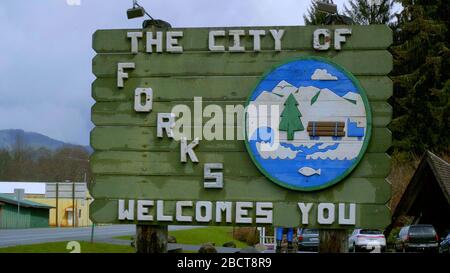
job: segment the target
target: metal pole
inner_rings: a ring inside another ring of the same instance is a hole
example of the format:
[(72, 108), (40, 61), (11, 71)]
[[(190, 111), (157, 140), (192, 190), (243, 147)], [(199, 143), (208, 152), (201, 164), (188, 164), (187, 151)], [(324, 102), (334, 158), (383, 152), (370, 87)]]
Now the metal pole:
[(79, 222), (78, 207), (78, 199), (76, 199), (75, 202), (75, 213), (76, 211), (75, 218), (75, 226), (78, 227), (79, 225), (78, 221)]
[(94, 231), (95, 225), (96, 224), (92, 223), (91, 234), (91, 243), (94, 243)]
[[(24, 197), (24, 189), (14, 189), (14, 193), (17, 201), (17, 212), (16, 223), (18, 229), (20, 226), (20, 202)], [(26, 227), (25, 225), (24, 228)]]
[(18, 209), (17, 224), (17, 228), (19, 228), (20, 214), (20, 199), (18, 198), (17, 197), (18, 201), (17, 199), (18, 203)]
[(60, 183), (56, 182), (56, 213), (55, 217), (56, 215), (56, 219), (55, 226), (58, 227), (59, 227), (58, 217), (59, 209), (59, 184)]
[(72, 227), (75, 228), (75, 181), (73, 181), (72, 186)]

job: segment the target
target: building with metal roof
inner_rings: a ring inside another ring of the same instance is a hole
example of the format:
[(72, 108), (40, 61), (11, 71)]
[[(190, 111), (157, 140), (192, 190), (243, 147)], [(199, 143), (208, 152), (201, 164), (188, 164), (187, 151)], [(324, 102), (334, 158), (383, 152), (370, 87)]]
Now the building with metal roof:
[[(76, 227), (91, 226), (92, 224), (89, 218), (89, 206), (92, 201), (92, 198), (89, 194), (86, 182), (22, 182), (0, 181), (0, 193), (13, 195), (16, 189), (23, 189), (25, 199), (50, 206), (50, 226), (65, 227)], [(58, 194), (56, 194), (56, 189), (58, 189)]]
[(50, 209), (54, 207), (48, 205), (35, 202), (24, 199), (19, 202), (14, 195), (0, 193), (0, 229), (24, 228), (49, 227), (49, 217)]

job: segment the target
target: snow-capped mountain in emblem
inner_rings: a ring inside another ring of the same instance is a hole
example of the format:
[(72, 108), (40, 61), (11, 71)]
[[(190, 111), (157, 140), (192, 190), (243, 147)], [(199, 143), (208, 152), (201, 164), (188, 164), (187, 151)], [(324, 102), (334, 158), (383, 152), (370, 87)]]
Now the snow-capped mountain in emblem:
[[(271, 91), (263, 91), (255, 100), (250, 102), (250, 105), (259, 106), (266, 106), (268, 110), (266, 118), (262, 118), (258, 116), (258, 112), (250, 113), (248, 117), (248, 122), (250, 123), (248, 135), (252, 136), (259, 128), (264, 127), (269, 128), (278, 133), (278, 140), (282, 143), (292, 145), (292, 147), (311, 147), (318, 143), (322, 143), (322, 147), (329, 147), (339, 143), (339, 145), (330, 151), (322, 151), (308, 155), (307, 159), (327, 158), (334, 159), (350, 159), (357, 156), (362, 145), (362, 140), (354, 137), (344, 136), (338, 139), (331, 136), (323, 136), (319, 139), (312, 139), (307, 129), (308, 124), (312, 122), (341, 122), (345, 123), (348, 121), (354, 122), (360, 126), (365, 127), (366, 121), (366, 115), (364, 105), (360, 95), (353, 92), (349, 92), (341, 97), (331, 90), (326, 88), (321, 89), (314, 86), (304, 86), (296, 87), (284, 80), (278, 83)], [(286, 132), (279, 130), (280, 116), (284, 109), (287, 98), (292, 94), (298, 103), (297, 108), (301, 114), (300, 120), (305, 130), (295, 131), (293, 140), (288, 140)], [(272, 151), (270, 155), (273, 157), (277, 151)], [(284, 149), (283, 155), (284, 159), (286, 151)], [(346, 124), (344, 132), (348, 129)], [(275, 105), (278, 108), (270, 108)], [(278, 109), (275, 111), (269, 109), (271, 109)], [(349, 149), (350, 146), (354, 148)]]

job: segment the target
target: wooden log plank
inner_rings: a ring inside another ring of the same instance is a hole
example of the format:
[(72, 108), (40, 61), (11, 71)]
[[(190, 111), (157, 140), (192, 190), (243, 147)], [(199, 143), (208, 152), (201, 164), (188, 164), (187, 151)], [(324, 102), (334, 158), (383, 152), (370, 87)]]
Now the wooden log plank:
[[(130, 152), (108, 151), (97, 151), (92, 154), (90, 161), (93, 174), (128, 175), (172, 175), (203, 176), (203, 164), (190, 162), (184, 163), (180, 163), (180, 154), (171, 152)], [(228, 176), (257, 177), (261, 176), (261, 174), (252, 162), (249, 156), (246, 152), (196, 152), (198, 158), (200, 162), (211, 163), (219, 162), (224, 164), (224, 175)], [(360, 163), (350, 175), (350, 177), (369, 177), (382, 178), (386, 177), (390, 170), (390, 157), (383, 153), (366, 153)]]
[(324, 132), (336, 132), (334, 131), (340, 132), (344, 132), (344, 126), (340, 127), (341, 126), (338, 126), (334, 127), (320, 127), (316, 128), (312, 127), (307, 127), (307, 131)]
[[(373, 204), (358, 204), (356, 208), (356, 227), (361, 228), (374, 228), (383, 229), (390, 223), (390, 211), (385, 205)], [(90, 206), (90, 218), (96, 223), (149, 224), (167, 224), (167, 222), (159, 222), (155, 220), (151, 222), (123, 221), (118, 221), (118, 200), (114, 199), (95, 199)], [(299, 226), (301, 222), (301, 216), (297, 202), (275, 202), (273, 210), (273, 221), (275, 226), (281, 226), (288, 227)], [(170, 215), (175, 215), (175, 201), (168, 201), (164, 203), (164, 213)], [(235, 223), (235, 214), (232, 213), (232, 223), (216, 222), (214, 220), (206, 225), (214, 225), (216, 226), (227, 225), (231, 226), (240, 225)], [(309, 223), (317, 223), (317, 204), (315, 204), (311, 210), (310, 214)], [(173, 224), (180, 225), (205, 225), (205, 223), (196, 222), (194, 217), (193, 222), (178, 222), (174, 220)], [(330, 225), (321, 225), (320, 229), (342, 228), (336, 221)], [(193, 210), (185, 208), (183, 211), (184, 215), (194, 216)], [(255, 214), (254, 209), (249, 212), (250, 217)], [(212, 219), (215, 219), (215, 210), (213, 210), (213, 215)], [(151, 213), (155, 213), (152, 208)]]
[[(110, 150), (113, 151), (151, 151), (158, 152), (169, 151), (179, 153), (180, 143), (168, 138), (158, 138), (156, 134), (156, 128), (152, 127), (109, 126), (101, 126), (93, 129), (91, 133), (91, 145), (95, 150), (100, 151)], [(234, 140), (212, 140), (210, 141), (202, 141), (200, 145), (196, 148), (196, 151), (207, 152), (229, 152), (233, 151), (238, 152), (246, 152), (244, 141)], [(380, 153), (384, 152), (390, 147), (392, 136), (390, 131), (386, 128), (373, 128), (371, 140), (367, 152)], [(344, 146), (346, 142), (341, 142)]]
[(392, 56), (387, 50), (373, 50), (369, 51), (343, 51), (338, 54), (332, 51), (323, 52), (309, 51), (271, 53), (273, 52), (263, 52), (255, 54), (237, 54), (229, 53), (213, 54), (195, 53), (151, 55), (142, 53), (138, 54), (100, 54), (93, 58), (93, 72), (97, 78), (117, 78), (117, 64), (120, 62), (134, 62), (137, 68), (128, 70), (129, 78), (142, 77), (175, 76), (259, 76), (265, 73), (272, 68), (282, 63), (302, 57), (313, 56), (324, 57), (342, 66), (355, 75), (376, 75), (383, 76), (388, 74), (392, 69)]
[(390, 130), (386, 128), (373, 128), (371, 137), (367, 150), (369, 152), (385, 152), (391, 147), (392, 141), (392, 134)]
[(386, 102), (382, 102), (384, 103), (371, 103), (372, 119), (372, 125), (375, 127), (385, 127), (390, 123), (392, 119), (392, 115), (393, 111), (392, 106), (388, 103)]
[(345, 135), (345, 132), (339, 132), (339, 131), (335, 133), (334, 131), (318, 131), (314, 132), (309, 132), (309, 136), (318, 136), (316, 137), (325, 136), (342, 137), (346, 136)]
[[(170, 113), (176, 104), (167, 102), (159, 102), (153, 104), (153, 109), (151, 113), (140, 113), (134, 111), (134, 102), (97, 102), (92, 108), (91, 121), (97, 126), (149, 126), (151, 127), (156, 126), (157, 116), (155, 113)], [(392, 115), (392, 107), (387, 102), (381, 101), (379, 102), (373, 102), (371, 106), (373, 122), (372, 125), (375, 127), (383, 127), (390, 123)], [(227, 114), (226, 107), (226, 105), (245, 105), (244, 101), (211, 102), (203, 101), (203, 107), (212, 104), (217, 104), (222, 108), (225, 120)], [(194, 110), (192, 99), (191, 101), (179, 102), (179, 104), (185, 105)], [(203, 122), (207, 122), (209, 118), (203, 118)], [(228, 114), (233, 115), (233, 113), (229, 113)]]
[[(228, 27), (220, 28), (175, 28), (170, 30), (177, 31), (182, 30), (185, 36), (179, 41), (185, 51), (208, 51), (208, 35), (210, 30), (218, 30), (243, 29), (247, 34), (249, 29), (266, 30), (266, 35), (261, 38), (261, 50), (273, 50), (273, 38), (270, 36), (269, 29), (285, 29), (285, 34), (282, 41), (282, 47), (284, 50), (307, 49), (311, 49), (313, 44), (313, 34), (314, 30), (325, 27), (333, 31), (335, 28), (352, 28), (352, 35), (348, 37), (346, 43), (342, 46), (343, 50), (356, 49), (386, 49), (392, 42), (392, 32), (390, 28), (384, 25), (355, 26), (341, 26), (338, 25), (334, 26), (282, 26), (272, 27), (268, 26), (258, 27)], [(112, 53), (131, 52), (131, 47), (130, 39), (126, 37), (128, 32), (145, 32), (150, 30), (134, 29), (121, 29), (117, 30), (97, 30), (93, 36), (93, 49), (99, 53)], [(241, 43), (248, 50), (253, 50), (253, 38), (248, 36), (242, 37)], [(232, 43), (232, 39), (219, 38), (217, 42), (227, 47)], [(145, 51), (145, 44), (146, 38), (139, 40), (139, 48), (140, 52)]]
[[(259, 80), (261, 76), (242, 76), (230, 77), (224, 76), (202, 77), (176, 77), (172, 76), (163, 78), (158, 77), (152, 78), (132, 78), (126, 80), (125, 88), (121, 89), (117, 88), (117, 79), (109, 78), (96, 79), (92, 85), (92, 96), (97, 102), (108, 101), (130, 101), (134, 100), (134, 90), (139, 87), (150, 87), (153, 89), (155, 102), (182, 101), (192, 100), (195, 96), (201, 97), (206, 101), (222, 101), (226, 100), (237, 101), (246, 101)], [(392, 80), (386, 76), (359, 76), (358, 79), (365, 90), (369, 101), (373, 101), (386, 100), (392, 96), (393, 88)], [(211, 92), (211, 86), (214, 86), (214, 92)]]
[(320, 129), (322, 128), (328, 130), (328, 129), (341, 128), (345, 127), (345, 122), (328, 122), (314, 121), (310, 121), (309, 120), (307, 129), (311, 129), (315, 128)]
[(383, 178), (351, 178), (343, 180), (332, 187), (319, 192), (306, 192), (288, 191), (263, 177), (224, 177), (224, 188), (218, 191), (203, 188), (203, 176), (148, 176), (96, 175), (90, 192), (95, 199), (104, 199), (108, 198), (119, 199), (130, 199), (130, 198), (176, 200), (227, 200), (231, 201), (254, 200), (275, 202), (282, 200), (289, 202), (300, 200), (307, 202), (325, 202), (332, 200), (339, 202), (374, 203), (384, 204), (390, 199), (391, 191), (391, 185)]

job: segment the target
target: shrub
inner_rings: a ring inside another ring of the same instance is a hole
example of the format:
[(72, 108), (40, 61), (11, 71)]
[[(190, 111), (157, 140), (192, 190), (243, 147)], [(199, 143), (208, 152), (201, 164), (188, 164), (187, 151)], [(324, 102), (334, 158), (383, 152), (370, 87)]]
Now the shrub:
[(252, 246), (258, 244), (259, 242), (259, 231), (254, 227), (237, 227), (239, 228), (235, 228), (233, 234), (233, 238), (237, 240), (245, 243)]

